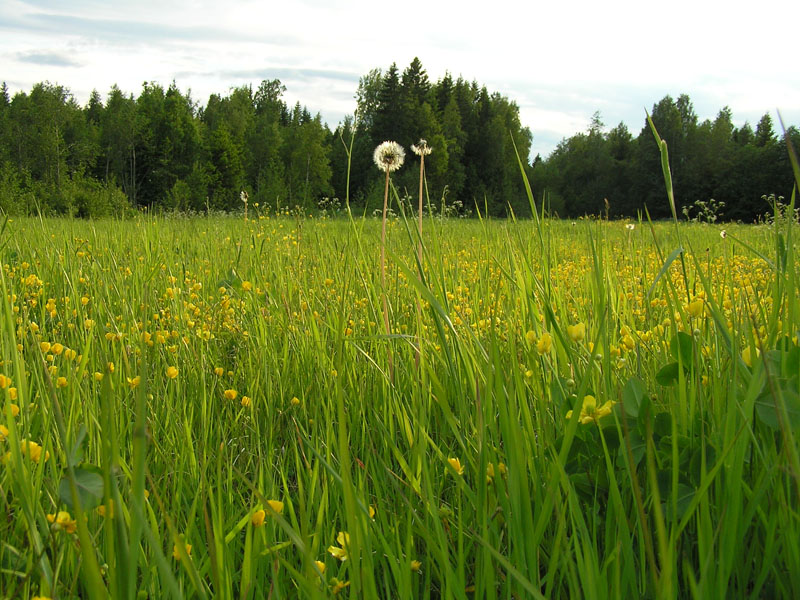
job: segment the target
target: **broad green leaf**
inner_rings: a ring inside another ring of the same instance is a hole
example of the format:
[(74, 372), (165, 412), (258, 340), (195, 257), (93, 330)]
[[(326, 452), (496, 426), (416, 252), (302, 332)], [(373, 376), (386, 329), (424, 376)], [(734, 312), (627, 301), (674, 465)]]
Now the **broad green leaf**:
[(646, 389), (643, 383), (637, 377), (632, 377), (626, 383), (622, 394), (624, 409), (626, 414), (633, 418), (637, 418), (639, 413), (643, 398), (646, 396)]
[[(92, 466), (76, 467), (74, 472), (78, 495), (83, 510), (88, 510), (96, 507), (102, 502), (103, 494), (103, 480), (102, 476), (97, 468)], [(64, 476), (61, 480), (59, 487), (59, 497), (62, 503), (66, 505), (70, 510), (74, 510), (68, 477)]]
[[(757, 398), (755, 403), (756, 413), (759, 419), (766, 425), (774, 430), (780, 430), (779, 412), (777, 400), (768, 388)], [(800, 428), (800, 395), (794, 391), (787, 389), (782, 389), (782, 396), (786, 407), (786, 411), (788, 418), (788, 425), (794, 429)]]
[(656, 374), (655, 378), (658, 383), (663, 386), (670, 386), (675, 384), (678, 380), (680, 367), (677, 362), (672, 362), (661, 368)]
[(677, 361), (681, 362), (685, 369), (691, 369), (693, 365), (693, 348), (694, 344), (693, 339), (690, 335), (684, 332), (678, 332), (670, 341), (669, 345), (671, 354)]

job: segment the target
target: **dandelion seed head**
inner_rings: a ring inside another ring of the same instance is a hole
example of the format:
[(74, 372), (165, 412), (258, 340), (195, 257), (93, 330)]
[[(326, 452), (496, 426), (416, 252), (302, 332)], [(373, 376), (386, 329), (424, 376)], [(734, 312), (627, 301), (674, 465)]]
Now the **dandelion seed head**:
[(432, 151), (432, 147), (428, 146), (426, 139), (420, 139), (416, 145), (412, 144), (411, 147), (412, 151), (419, 156), (425, 156), (430, 155)]
[(630, 231), (635, 229), (635, 225), (633, 223), (629, 223), (627, 224), (626, 225), (626, 229)]
[(398, 170), (402, 165), (404, 161), (405, 153), (402, 147), (397, 142), (391, 141), (385, 141), (376, 147), (373, 157), (374, 162), (379, 169), (385, 172), (392, 172)]
[(727, 237), (727, 233), (726, 230), (722, 230), (721, 232), (720, 230), (720, 236), (723, 240), (724, 239)]

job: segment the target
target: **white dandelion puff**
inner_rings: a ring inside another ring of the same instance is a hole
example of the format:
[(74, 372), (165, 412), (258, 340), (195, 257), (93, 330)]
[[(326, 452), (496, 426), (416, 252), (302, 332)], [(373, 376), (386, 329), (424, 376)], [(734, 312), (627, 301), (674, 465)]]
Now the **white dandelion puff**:
[(630, 223), (626, 224), (626, 229), (630, 231), (634, 230), (635, 229), (635, 225), (633, 223)]
[(412, 144), (411, 148), (414, 153), (419, 156), (425, 156), (430, 155), (433, 149), (427, 143), (426, 139), (420, 139), (416, 145)]
[(379, 169), (385, 172), (392, 172), (398, 170), (402, 165), (404, 161), (405, 153), (402, 147), (397, 142), (391, 141), (385, 141), (376, 147), (373, 157), (374, 162)]
[(727, 237), (727, 233), (726, 230), (721, 230), (720, 232), (720, 236), (723, 240), (724, 239)]

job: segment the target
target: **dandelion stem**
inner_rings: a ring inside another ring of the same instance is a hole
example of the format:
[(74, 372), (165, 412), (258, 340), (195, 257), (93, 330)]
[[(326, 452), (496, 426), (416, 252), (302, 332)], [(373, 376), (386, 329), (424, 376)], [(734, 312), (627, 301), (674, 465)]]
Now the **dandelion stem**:
[[(385, 170), (385, 186), (383, 210), (382, 221), (381, 244), (380, 264), (381, 270), (381, 280), (383, 300), (383, 312), (385, 329), (387, 336), (390, 335), (390, 327), (388, 307), (386, 273), (385, 254), (386, 231), (390, 170)], [(388, 349), (388, 362), (391, 379), (393, 376), (393, 369), (391, 347), (387, 345)]]

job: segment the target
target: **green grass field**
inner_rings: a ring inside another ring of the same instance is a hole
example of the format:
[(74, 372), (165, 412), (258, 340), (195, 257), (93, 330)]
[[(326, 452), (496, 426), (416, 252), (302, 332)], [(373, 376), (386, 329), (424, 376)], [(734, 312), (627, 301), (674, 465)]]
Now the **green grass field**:
[[(399, 218), (389, 222), (386, 289), (378, 265), (380, 220), (253, 215), (191, 219), (142, 217), (132, 221), (12, 220), (2, 234), (2, 403), (0, 438), (0, 598), (106, 598), (559, 598), (793, 598), (800, 595), (799, 308), (792, 224), (715, 226), (552, 220), (526, 222), (424, 219), (424, 260), (418, 265), (416, 225)], [(390, 336), (383, 329), (383, 295), (388, 299)]]

